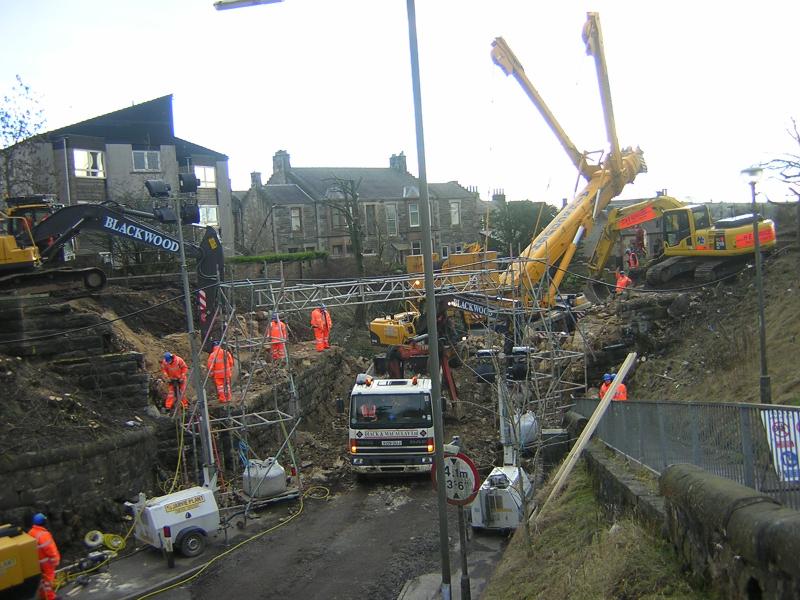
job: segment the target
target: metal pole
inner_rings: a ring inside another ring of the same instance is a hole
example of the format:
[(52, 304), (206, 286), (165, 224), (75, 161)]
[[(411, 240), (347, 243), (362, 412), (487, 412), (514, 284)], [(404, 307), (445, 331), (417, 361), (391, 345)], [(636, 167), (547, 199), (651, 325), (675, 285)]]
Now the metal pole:
[(203, 458), (203, 486), (216, 491), (217, 476), (213, 456), (211, 433), (209, 425), (209, 415), (200, 363), (199, 350), (194, 328), (189, 281), (184, 248), (184, 242), (181, 219), (181, 202), (180, 197), (176, 195), (175, 200), (178, 219), (178, 232), (184, 300), (188, 334), (189, 338), (192, 356), (192, 381), (197, 397), (200, 420), (200, 432), (201, 450)]
[(470, 579), (469, 579), (466, 541), (466, 520), (464, 514), (464, 506), (458, 505), (458, 522), (460, 543), (461, 565), (462, 570), (460, 579), (461, 591), (461, 600), (471, 600)]
[[(437, 304), (433, 276), (432, 247), (430, 211), (426, 170), (418, 51), (414, 0), (407, 0), (407, 7), (416, 132), (416, 140), (419, 172), (422, 245), (426, 299), (426, 307), (429, 350), (429, 366), (431, 377), (436, 470), (440, 473), (444, 472), (443, 426), (440, 370), (436, 313)], [(445, 477), (437, 477), (439, 531), (442, 574), (441, 592), (443, 600), (451, 600), (451, 582)]]
[(767, 367), (766, 338), (764, 304), (762, 269), (762, 259), (760, 249), (756, 201), (756, 182), (751, 180), (750, 184), (752, 197), (753, 229), (757, 289), (758, 295), (759, 327), (760, 343), (760, 400), (762, 404), (771, 404), (771, 385), (770, 378)]

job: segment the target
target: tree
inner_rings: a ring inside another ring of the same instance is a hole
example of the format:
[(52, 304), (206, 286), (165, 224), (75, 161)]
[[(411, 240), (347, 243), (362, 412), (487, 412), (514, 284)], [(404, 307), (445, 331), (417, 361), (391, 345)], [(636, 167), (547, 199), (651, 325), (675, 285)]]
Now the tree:
[[(364, 231), (361, 221), (358, 200), (359, 196), (358, 191), (362, 180), (342, 179), (338, 177), (327, 180), (332, 182), (322, 203), (343, 219), (346, 224), (356, 262), (357, 271), (360, 276), (365, 275), (363, 250)], [(358, 304), (356, 308), (355, 317), (356, 322), (363, 323), (367, 317), (364, 304)]]
[(40, 133), (45, 129), (46, 123), (43, 112), (30, 87), (25, 84), (21, 77), (16, 75), (16, 84), (9, 94), (3, 96), (0, 108), (0, 185), (2, 193), (8, 196), (46, 192), (47, 178), (43, 163), (37, 156), (37, 146), (43, 139)]
[[(776, 172), (778, 178), (787, 185), (788, 190), (793, 194), (796, 199), (797, 209), (797, 234), (798, 244), (800, 244), (800, 155), (796, 154), (788, 153), (781, 157), (770, 160), (762, 166), (769, 170)], [(797, 122), (793, 117), (792, 122), (792, 126), (787, 132), (800, 149), (800, 133)]]
[(543, 202), (532, 202), (528, 200), (511, 202), (501, 201), (499, 205), (491, 211), (489, 227), (492, 233), (489, 242), (490, 249), (506, 252), (512, 257), (522, 249), (526, 248), (530, 243), (556, 215), (558, 211), (556, 207)]

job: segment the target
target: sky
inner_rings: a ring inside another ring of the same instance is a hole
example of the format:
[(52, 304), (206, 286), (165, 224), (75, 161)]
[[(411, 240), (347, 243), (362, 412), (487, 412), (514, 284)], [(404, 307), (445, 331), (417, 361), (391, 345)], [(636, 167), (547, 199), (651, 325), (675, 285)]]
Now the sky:
[[(489, 54), (494, 37), (503, 36), (525, 68), (525, 72), (576, 146), (585, 151), (608, 150), (594, 61), (586, 53), (581, 34), (587, 11), (599, 11), (620, 146), (641, 146), (649, 169), (623, 191), (622, 198), (646, 198), (661, 190), (688, 201), (750, 201), (750, 190), (739, 174), (743, 168), (799, 149), (787, 132), (793, 118), (800, 118), (800, 80), (794, 74), (800, 1), (603, 0), (562, 2), (531, 0), (416, 0), (426, 163), (428, 182), (458, 181), (486, 198), (501, 189), (508, 199), (559, 202), (584, 187), (568, 157), (518, 83), (493, 64)], [(410, 173), (418, 174), (406, 4), (403, 0), (289, 0), (276, 4), (216, 12), (212, 0), (0, 0), (0, 95), (11, 90), (17, 74), (37, 94), (50, 130), (172, 93), (176, 135), (228, 155), (233, 189), (248, 189), (252, 170), (270, 176), (274, 152), (286, 149), (295, 167), (388, 167), (390, 155), (405, 152)], [(787, 199), (785, 188), (766, 177), (757, 188), (775, 202)]]

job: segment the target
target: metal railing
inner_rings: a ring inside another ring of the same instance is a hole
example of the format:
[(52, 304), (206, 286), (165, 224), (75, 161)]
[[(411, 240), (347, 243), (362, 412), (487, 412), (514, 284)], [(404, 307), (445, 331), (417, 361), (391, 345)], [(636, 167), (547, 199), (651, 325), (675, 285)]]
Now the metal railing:
[[(640, 401), (611, 402), (594, 435), (608, 446), (660, 474), (670, 464), (689, 463), (769, 495), (788, 507), (800, 510), (800, 465), (798, 461), (798, 449), (800, 445), (800, 408), (787, 406), (729, 403), (691, 403)], [(583, 398), (577, 400), (575, 410), (588, 418), (597, 406), (598, 400)]]

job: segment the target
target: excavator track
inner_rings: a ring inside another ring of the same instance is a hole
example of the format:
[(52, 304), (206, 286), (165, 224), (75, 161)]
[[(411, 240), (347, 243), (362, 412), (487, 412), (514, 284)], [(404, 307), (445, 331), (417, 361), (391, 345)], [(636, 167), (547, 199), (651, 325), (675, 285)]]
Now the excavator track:
[(695, 281), (702, 282), (716, 281), (739, 271), (746, 260), (750, 259), (750, 254), (739, 257), (711, 258), (701, 258), (681, 256), (672, 257), (649, 267), (646, 276), (647, 284), (655, 286), (662, 285), (679, 276), (692, 273)]
[(104, 270), (94, 267), (72, 268), (54, 269), (17, 273), (0, 276), (0, 292), (19, 291), (31, 292), (48, 291), (52, 289), (63, 289), (65, 283), (80, 284), (88, 291), (95, 292), (105, 287), (107, 278)]
[(700, 265), (701, 260), (691, 257), (677, 256), (673, 256), (648, 267), (646, 277), (646, 282), (650, 285), (656, 286), (664, 284), (681, 275), (694, 272), (696, 268)]

